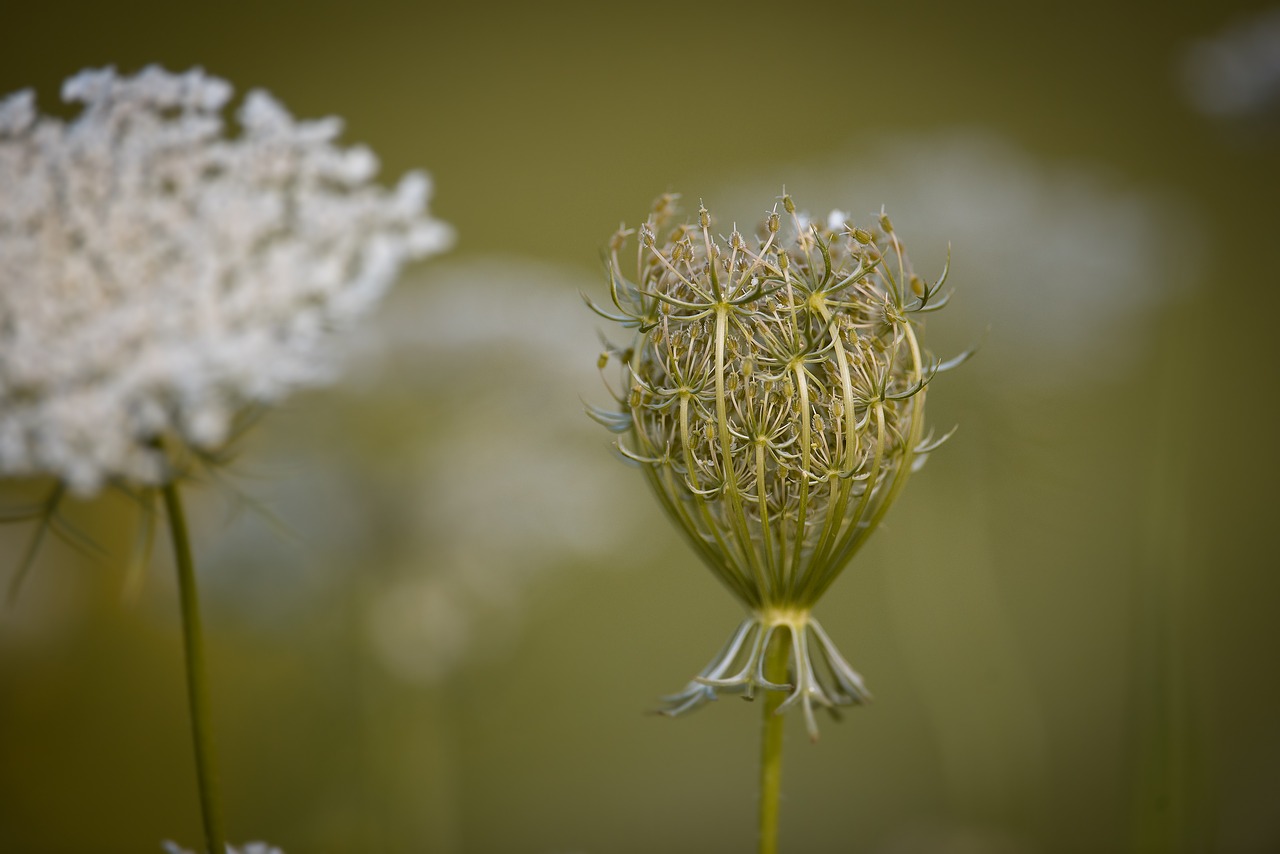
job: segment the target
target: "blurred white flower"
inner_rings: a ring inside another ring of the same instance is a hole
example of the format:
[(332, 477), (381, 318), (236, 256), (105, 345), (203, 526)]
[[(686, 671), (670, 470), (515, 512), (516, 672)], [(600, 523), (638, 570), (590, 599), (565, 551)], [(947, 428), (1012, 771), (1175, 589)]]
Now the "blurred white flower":
[(585, 444), (607, 454), (608, 441), (584, 414), (580, 395), (600, 382), (594, 362), (581, 358), (584, 349), (599, 345), (597, 319), (578, 307), (576, 291), (598, 287), (595, 272), (515, 258), (441, 262), (411, 276), (389, 296), (384, 310), (348, 338), (350, 355), (343, 378), (321, 398), (296, 400), (264, 425), (248, 467), (292, 473), (255, 482), (254, 494), (297, 533), (296, 543), (251, 513), (206, 543), (210, 594), (267, 625), (283, 626), (309, 596), (352, 596), (352, 583), (360, 584), (361, 620), (371, 652), (394, 676), (409, 682), (440, 684), (462, 669), (507, 655), (523, 635), (525, 619), (576, 573), (588, 567), (624, 571), (634, 566), (660, 512), (634, 485), (635, 472), (581, 452)]
[(598, 341), (595, 318), (576, 309), (573, 287), (591, 288), (597, 281), (576, 271), (522, 260), (491, 260), (431, 269), (449, 286), (397, 291), (394, 311), (359, 332), (378, 339), (342, 386), (373, 390), (380, 362), (384, 395), (389, 381), (405, 382), (385, 369), (397, 363), (414, 364), (418, 391), (429, 408), (430, 431), (414, 449), (403, 448), (397, 463), (410, 493), (406, 543), (397, 559), (400, 567), (370, 601), (366, 624), (372, 649), (393, 674), (404, 680), (436, 685), (475, 660), (507, 653), (521, 635), (523, 616), (540, 593), (572, 567), (628, 567), (626, 545), (644, 541), (648, 507), (627, 486), (635, 474), (622, 466), (600, 466), (581, 450), (584, 444), (604, 445), (596, 425), (582, 415), (580, 392), (600, 380), (581, 352)]
[(233, 94), (229, 84), (198, 69), (177, 75), (152, 66), (129, 78), (108, 69), (81, 72), (64, 83), (63, 99), (83, 105), (72, 122), (38, 115), (31, 91), (0, 99), (0, 475), (54, 475), (85, 496), (112, 479), (155, 485), (170, 477), (158, 441), (198, 452), (216, 450), (228, 439), (234, 417), (248, 405), (274, 402), (294, 388), (324, 381), (333, 371), (322, 350), (329, 333), (367, 311), (390, 285), (403, 263), (447, 248), (450, 228), (426, 214), (429, 180), (420, 172), (406, 174), (392, 192), (371, 183), (378, 164), (367, 148), (338, 148), (340, 120), (296, 121), (266, 92), (250, 91), (237, 112), (239, 127), (227, 128), (221, 112)]
[(1181, 62), (1182, 80), (1186, 96), (1197, 110), (1208, 116), (1223, 118), (1261, 118), (1280, 115), (1280, 9), (1274, 7), (1235, 22), (1212, 37), (1196, 40), (1186, 49)]
[[(228, 844), (226, 850), (228, 854), (285, 854), (281, 849), (263, 842), (248, 842), (243, 847), (237, 848)], [(162, 842), (166, 854), (195, 854), (171, 841)]]
[[(1100, 371), (1113, 375), (1139, 363), (1147, 341), (1148, 321), (1158, 309), (1189, 293), (1203, 264), (1202, 242), (1194, 238), (1205, 231), (1196, 212), (1166, 189), (1137, 187), (1093, 166), (1049, 161), (990, 131), (964, 130), (925, 134), (896, 134), (828, 159), (787, 167), (788, 190), (821, 204), (860, 199), (865, 211), (890, 208), (899, 233), (912, 235), (911, 254), (920, 275), (937, 276), (947, 259), (947, 245), (953, 246), (950, 280), (964, 295), (947, 308), (952, 317), (931, 341), (939, 352), (958, 351), (971, 344), (990, 326), (991, 332), (973, 369), (978, 372), (996, 371), (1007, 380), (1044, 387), (1046, 383), (1072, 382)], [(754, 210), (770, 185), (762, 178), (707, 195), (725, 210)]]

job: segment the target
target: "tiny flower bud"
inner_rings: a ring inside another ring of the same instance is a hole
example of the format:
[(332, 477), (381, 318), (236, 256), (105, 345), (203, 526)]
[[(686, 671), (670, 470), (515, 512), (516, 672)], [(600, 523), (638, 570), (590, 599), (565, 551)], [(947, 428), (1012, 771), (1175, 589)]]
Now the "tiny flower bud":
[(667, 193), (660, 196), (656, 199), (650, 211), (660, 219), (665, 219), (673, 215), (676, 209), (676, 204), (679, 198), (678, 194)]

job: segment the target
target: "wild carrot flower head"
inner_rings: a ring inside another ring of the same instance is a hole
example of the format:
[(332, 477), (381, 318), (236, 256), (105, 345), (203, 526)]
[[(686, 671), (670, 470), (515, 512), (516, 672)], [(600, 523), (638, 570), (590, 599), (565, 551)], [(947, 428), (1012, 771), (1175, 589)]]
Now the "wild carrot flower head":
[[(672, 225), (676, 197), (663, 196), (638, 230), (621, 229), (613, 238), (608, 255), (612, 308), (592, 308), (637, 333), (630, 349), (608, 348), (599, 365), (616, 360), (623, 371), (615, 411), (592, 409), (593, 417), (620, 435), (618, 450), (639, 464), (663, 507), (705, 563), (750, 612), (724, 650), (683, 692), (667, 699), (672, 715), (696, 707), (722, 691), (791, 690), (783, 706), (802, 705), (811, 734), (816, 734), (812, 707), (865, 702), (866, 689), (809, 612), (881, 520), (909, 477), (941, 441), (925, 433), (925, 389), (936, 373), (954, 365), (933, 359), (920, 342), (920, 316), (944, 306), (945, 269), (937, 282), (929, 283), (914, 273), (902, 242), (885, 213), (860, 227), (838, 211), (815, 223), (784, 194), (756, 231), (744, 234), (734, 225), (724, 235), (702, 205), (696, 222)], [(763, 655), (774, 635), (784, 628), (790, 640), (792, 686), (765, 680)], [(635, 236), (634, 275), (623, 273), (624, 251)]]
[(111, 480), (154, 485), (170, 478), (164, 447), (199, 453), (218, 449), (227, 439), (237, 413), (328, 377), (323, 345), (329, 332), (370, 309), (407, 260), (440, 251), (450, 243), (449, 228), (425, 214), (429, 183), (424, 173), (410, 173), (390, 192), (371, 183), (378, 162), (368, 149), (337, 147), (340, 120), (297, 121), (265, 91), (251, 91), (238, 110), (238, 128), (228, 129), (221, 113), (233, 94), (228, 83), (197, 70), (175, 75), (153, 66), (130, 78), (108, 69), (85, 71), (65, 81), (63, 98), (83, 107), (72, 122), (39, 116), (29, 90), (0, 99), (0, 474), (50, 474), (85, 495)]

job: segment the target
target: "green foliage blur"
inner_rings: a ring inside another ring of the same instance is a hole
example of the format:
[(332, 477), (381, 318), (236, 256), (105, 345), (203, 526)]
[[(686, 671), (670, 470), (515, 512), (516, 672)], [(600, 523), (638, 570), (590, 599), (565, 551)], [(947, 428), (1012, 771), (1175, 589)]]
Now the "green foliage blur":
[[(619, 222), (638, 224), (656, 195), (673, 190), (747, 226), (783, 188), (818, 217), (837, 206), (863, 221), (885, 204), (922, 274), (936, 277), (950, 244), (954, 304), (929, 320), (928, 341), (944, 358), (983, 338), (979, 356), (929, 389), (931, 424), (960, 430), (929, 462), (816, 613), (877, 697), (808, 744), (799, 719), (788, 722), (781, 846), (791, 852), (1248, 852), (1280, 849), (1280, 701), (1276, 484), (1275, 236), (1280, 137), (1276, 98), (1257, 115), (1217, 114), (1188, 95), (1186, 52), (1262, 9), (1254, 4), (745, 3), (741, 4), (368, 3), (22, 3), (5, 8), (0, 94), (34, 86), (42, 109), (57, 113), (60, 81), (84, 67), (202, 66), (244, 91), (266, 87), (298, 117), (343, 116), (346, 142), (370, 145), (389, 180), (420, 166), (434, 176), (433, 213), (457, 227), (457, 249), (412, 271), (353, 350), (351, 376), (269, 413), (227, 479), (191, 490), (228, 830), (232, 840), (267, 839), (291, 854), (314, 852), (739, 852), (754, 846), (759, 706), (726, 700), (676, 722), (644, 714), (689, 680), (739, 619), (735, 604), (690, 553), (581, 406), (603, 401), (595, 323), (575, 291), (605, 297), (600, 253)], [(47, 542), (15, 604), (0, 606), (0, 852), (158, 852), (163, 838), (194, 846), (200, 835), (167, 539), (141, 578), (127, 568), (138, 509), (119, 495), (68, 510), (106, 558)], [(0, 586), (18, 565), (31, 528), (0, 527)], [(23, 503), (47, 485), (5, 484), (0, 501)]]

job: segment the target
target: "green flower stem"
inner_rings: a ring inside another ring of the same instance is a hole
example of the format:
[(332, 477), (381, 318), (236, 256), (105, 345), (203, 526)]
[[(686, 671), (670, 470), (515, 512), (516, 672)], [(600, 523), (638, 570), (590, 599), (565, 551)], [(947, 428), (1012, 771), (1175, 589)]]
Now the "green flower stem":
[[(786, 692), (765, 690), (764, 695), (763, 726), (760, 783), (759, 840), (759, 854), (777, 854), (778, 838), (784, 723), (786, 718), (776, 712), (786, 697)], [(766, 652), (765, 675), (767, 680), (779, 685), (787, 682), (788, 653), (791, 645), (790, 629), (780, 626), (774, 633)]]
[(216, 788), (216, 771), (213, 749), (207, 680), (194, 565), (184, 513), (177, 485), (171, 482), (162, 487), (177, 567), (183, 631), (186, 677), (202, 817), (208, 854), (222, 854), (227, 850), (222, 828), (220, 803)]
[(39, 551), (44, 538), (52, 525), (60, 502), (65, 493), (66, 487), (60, 480), (42, 504), (36, 531), (11, 581), (8, 592), (8, 600), (10, 607), (16, 602), (19, 591)]

